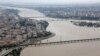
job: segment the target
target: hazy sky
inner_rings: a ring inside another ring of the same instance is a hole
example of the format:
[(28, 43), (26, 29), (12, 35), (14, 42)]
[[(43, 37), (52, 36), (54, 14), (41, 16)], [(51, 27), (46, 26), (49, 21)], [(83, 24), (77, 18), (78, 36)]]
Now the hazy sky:
[(1, 3), (9, 2), (10, 3), (35, 3), (48, 4), (85, 4), (98, 3), (100, 2), (100, 0), (0, 0)]

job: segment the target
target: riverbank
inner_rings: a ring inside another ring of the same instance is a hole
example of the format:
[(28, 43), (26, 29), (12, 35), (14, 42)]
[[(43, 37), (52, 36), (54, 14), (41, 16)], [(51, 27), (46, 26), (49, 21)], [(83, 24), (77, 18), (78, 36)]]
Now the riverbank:
[[(58, 45), (54, 45), (50, 46), (49, 44), (49, 46), (35, 47), (30, 46), (26, 48), (21, 52), (21, 56), (34, 56), (32, 55), (37, 56), (83, 56), (81, 55), (86, 56), (99, 56), (99, 49), (100, 45), (99, 44), (100, 42), (98, 41), (94, 42), (90, 42), (82, 43), (70, 44), (66, 45), (68, 44)], [(82, 39), (95, 38), (99, 38), (100, 36), (100, 28), (92, 28), (84, 27), (84, 28), (82, 27), (78, 27), (74, 25), (69, 21), (71, 20), (54, 20), (48, 21), (47, 18), (44, 18), (45, 21), (46, 19), (49, 23), (49, 28), (48, 26), (47, 30), (52, 32), (56, 34), (54, 37), (46, 39), (41, 41), (42, 43), (49, 42), (61, 41), (68, 40), (73, 40)], [(42, 19), (40, 18), (31, 18), (34, 19)]]
[[(31, 46), (27, 47), (24, 49), (22, 51), (20, 56), (100, 56), (99, 51), (100, 53), (100, 41), (94, 41), (96, 42), (91, 42), (77, 43), (69, 44), (57, 45), (41, 46), (35, 47)], [(84, 39), (93, 38), (100, 38), (100, 28), (94, 28), (90, 27), (92, 28), (84, 27), (78, 27), (74, 25), (69, 21), (71, 20), (47, 20), (50, 19), (46, 17), (44, 18), (43, 19), (48, 21), (49, 23), (49, 28), (48, 26), (47, 30), (52, 32), (56, 34), (56, 35), (52, 37), (41, 41), (42, 43), (51, 42), (61, 41), (70, 40)], [(35, 12), (34, 14), (34, 12), (37, 10), (32, 9), (34, 10), (27, 9), (25, 13), (22, 13), (25, 17), (31, 13), (31, 16), (29, 17), (34, 17)], [(33, 19), (37, 19), (41, 20), (42, 18), (31, 18)], [(38, 14), (37, 12), (38, 15), (43, 15), (40, 13)]]

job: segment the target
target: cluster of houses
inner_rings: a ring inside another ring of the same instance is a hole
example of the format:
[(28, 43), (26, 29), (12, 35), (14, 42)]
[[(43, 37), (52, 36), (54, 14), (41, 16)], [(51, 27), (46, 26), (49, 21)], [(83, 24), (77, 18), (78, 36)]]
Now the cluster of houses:
[(12, 14), (5, 12), (7, 13), (0, 13), (0, 45), (12, 44), (19, 43), (31, 38), (35, 38), (42, 37), (46, 35), (47, 35), (47, 33), (46, 29), (49, 24), (47, 24), (49, 23), (43, 20), (37, 21), (39, 20), (30, 19), (26, 18), (22, 18), (16, 15), (17, 14), (14, 14), (10, 13)]

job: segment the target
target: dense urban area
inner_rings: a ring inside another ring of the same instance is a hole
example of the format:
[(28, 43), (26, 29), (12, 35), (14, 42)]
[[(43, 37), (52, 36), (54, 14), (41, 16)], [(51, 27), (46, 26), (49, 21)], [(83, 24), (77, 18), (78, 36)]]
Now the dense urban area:
[[(99, 29), (100, 25), (100, 7), (98, 6), (65, 6), (67, 5), (55, 6), (52, 5), (48, 6), (44, 6), (40, 5), (35, 7), (35, 5), (32, 6), (22, 5), (23, 6), (8, 4), (7, 5), (3, 5), (13, 8), (18, 8), (16, 9), (10, 9), (0, 8), (0, 49), (0, 55), (2, 56), (6, 55), (7, 56), (21, 56), (21, 52), (25, 47), (29, 47), (22, 52), (22, 56), (27, 56), (26, 52), (27, 53), (28, 53), (32, 56), (32, 54), (39, 56), (42, 52), (44, 53), (40, 56), (49, 56), (47, 55), (49, 54), (45, 55), (47, 51), (47, 53), (52, 53), (55, 55), (60, 56), (62, 56), (58, 54), (62, 53), (66, 55), (65, 56), (74, 56), (75, 54), (79, 54), (80, 52), (82, 53), (78, 56), (82, 56), (80, 55), (85, 53), (83, 53), (83, 48), (85, 51), (86, 47), (90, 48), (94, 50), (95, 48), (94, 46), (94, 48), (89, 47), (88, 43), (86, 46), (86, 44), (87, 43), (89, 42), (89, 44), (91, 43), (90, 41), (100, 41), (100, 37), (99, 39), (100, 34), (98, 33), (100, 33)], [(68, 47), (69, 46), (64, 44), (68, 43), (66, 44), (73, 43), (79, 43), (79, 45), (75, 44), (71, 46), (71, 45)], [(22, 14), (23, 15), (28, 17), (22, 17), (17, 13), (21, 12)], [(54, 36), (52, 38), (48, 38), (53, 34), (54, 32)], [(56, 45), (60, 43), (61, 44), (61, 43), (65, 45), (58, 45)], [(45, 46), (48, 45), (52, 45), (53, 42), (53, 46)], [(96, 44), (92, 44), (91, 47), (92, 45), (96, 46)], [(73, 51), (74, 55), (71, 54)], [(76, 52), (78, 51), (76, 50), (82, 50), (80, 51)], [(84, 44), (83, 42), (87, 42)], [(54, 49), (51, 47), (55, 47)], [(66, 54), (66, 52), (70, 52), (68, 53)], [(36, 19), (40, 19), (41, 20), (38, 20)], [(49, 29), (50, 31), (50, 32), (48, 31)], [(40, 46), (41, 46), (43, 47), (41, 48)], [(76, 49), (73, 48), (77, 47), (76, 48)], [(80, 49), (77, 48), (81, 47), (80, 48)], [(96, 47), (96, 48), (100, 48), (98, 47)], [(62, 49), (62, 50), (60, 49), (61, 47)], [(48, 26), (48, 30), (47, 28)], [(30, 45), (28, 45), (29, 43)], [(38, 45), (39, 47), (37, 47)], [(57, 50), (56, 48), (57, 46)], [(64, 50), (63, 48), (64, 46)], [(51, 56), (53, 56), (52, 54)], [(20, 10), (17, 10), (18, 9)], [(43, 43), (43, 46), (42, 45)], [(25, 45), (27, 46), (24, 46)], [(31, 49), (30, 47), (31, 46)], [(52, 51), (53, 50), (55, 51)], [(67, 55), (68, 54), (70, 55)]]
[(10, 9), (0, 9), (0, 47), (6, 46), (7, 44), (7, 46), (14, 45), (18, 45), (23, 43), (28, 40), (28, 39), (41, 37), (48, 36), (50, 33), (46, 31), (46, 27), (50, 24), (49, 23), (43, 20), (38, 21), (38, 20), (29, 19), (20, 17), (18, 14), (18, 10)]
[(50, 17), (62, 19), (72, 19), (85, 20), (100, 20), (100, 5), (86, 5), (88, 6), (84, 5), (25, 5), (21, 6), (19, 5), (5, 4), (6, 6), (17, 7), (21, 7), (26, 8), (35, 9), (42, 13), (43, 13), (48, 17)]
[(45, 14), (46, 16), (55, 18), (59, 18), (62, 19), (60, 18), (65, 19), (74, 19), (87, 20), (100, 20), (100, 7), (98, 6), (57, 6), (51, 7), (53, 6), (49, 7), (36, 7), (35, 9)]

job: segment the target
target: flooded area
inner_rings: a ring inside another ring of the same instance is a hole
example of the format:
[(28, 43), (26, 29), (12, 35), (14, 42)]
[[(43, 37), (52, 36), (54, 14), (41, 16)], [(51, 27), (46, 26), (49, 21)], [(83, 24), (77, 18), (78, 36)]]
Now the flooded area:
[[(56, 36), (50, 38), (47, 40), (51, 42), (52, 41), (58, 41), (71, 40), (83, 39), (94, 38), (99, 38), (100, 34), (99, 36), (100, 32), (100, 28), (95, 28), (89, 27), (91, 28), (85, 27), (79, 27), (74, 25), (69, 21), (71, 20), (66, 20), (68, 21), (49, 21), (50, 25), (49, 24), (48, 30), (56, 34)], [(44, 43), (46, 40), (43, 40)]]
[(100, 53), (100, 42), (99, 41), (97, 42), (92, 42), (78, 43), (70, 44), (56, 45), (50, 45), (46, 46), (34, 47), (30, 46), (24, 49), (22, 52), (21, 56), (100, 56), (99, 51)]
[[(72, 20), (54, 20), (53, 18), (49, 18), (47, 17), (43, 14), (35, 10), (30, 9), (26, 9), (22, 8), (24, 9), (20, 8), (16, 8), (19, 10), (20, 10), (19, 16), (20, 15), (23, 17), (30, 17), (31, 19), (46, 20), (49, 22), (49, 25), (47, 29), (48, 31), (52, 31), (51, 32), (56, 34), (55, 36), (41, 41), (43, 42), (41, 43), (48, 42), (54, 42), (58, 41), (73, 40), (86, 39), (95, 38), (99, 38), (100, 36), (100, 28), (96, 28), (90, 27), (91, 28), (85, 27), (80, 27), (73, 25), (70, 21)], [(97, 41), (93, 42), (88, 42), (80, 43), (66, 44), (56, 45), (40, 46), (36, 47), (32, 46), (27, 47), (24, 49), (22, 51), (20, 56), (100, 56), (99, 51), (100, 53), (100, 41)], [(34, 18), (36, 17), (41, 17), (39, 18)]]
[[(92, 42), (80, 43), (70, 44), (56, 45), (46, 46), (34, 47), (30, 46), (24, 49), (22, 52), (21, 56), (100, 56), (99, 52), (100, 52), (100, 46), (99, 42), (100, 44), (99, 40), (98, 42)], [(99, 38), (100, 34), (100, 28), (95, 28), (79, 27), (75, 26), (69, 21), (71, 20), (64, 20), (66, 21), (60, 20), (56, 20), (52, 21), (48, 21), (49, 23), (49, 28), (48, 26), (47, 30), (52, 32), (56, 34), (55, 36), (48, 39), (42, 40), (42, 42), (54, 42), (58, 41), (71, 40), (83, 39), (94, 38)], [(30, 14), (28, 10), (26, 13), (28, 14), (28, 13)], [(47, 21), (47, 18), (43, 18), (44, 20), (46, 19)], [(31, 14), (34, 16), (35, 13)], [(25, 13), (22, 15), (26, 15)], [(34, 19), (38, 19), (37, 18), (34, 18)], [(38, 18), (39, 20), (40, 19), (42, 18)]]
[[(77, 43), (70, 44), (56, 45), (40, 46), (36, 47), (30, 46), (26, 48), (22, 51), (21, 56), (100, 56), (99, 51), (100, 53), (100, 48), (99, 48), (100, 46), (99, 41), (95, 41), (97, 42), (93, 42)], [(42, 40), (42, 43), (47, 42), (54, 42), (58, 41), (71, 40), (83, 39), (94, 38), (99, 38), (100, 36), (100, 28), (94, 28), (82, 27), (78, 27), (74, 25), (69, 21), (71, 20), (55, 20), (53, 21), (48, 21), (49, 23), (49, 28), (48, 26), (47, 30), (52, 32), (56, 34), (55, 36), (48, 39)], [(46, 18), (45, 18), (46, 20), (48, 19)], [(33, 18), (36, 19), (38, 18)], [(33, 14), (34, 16), (34, 13)]]

